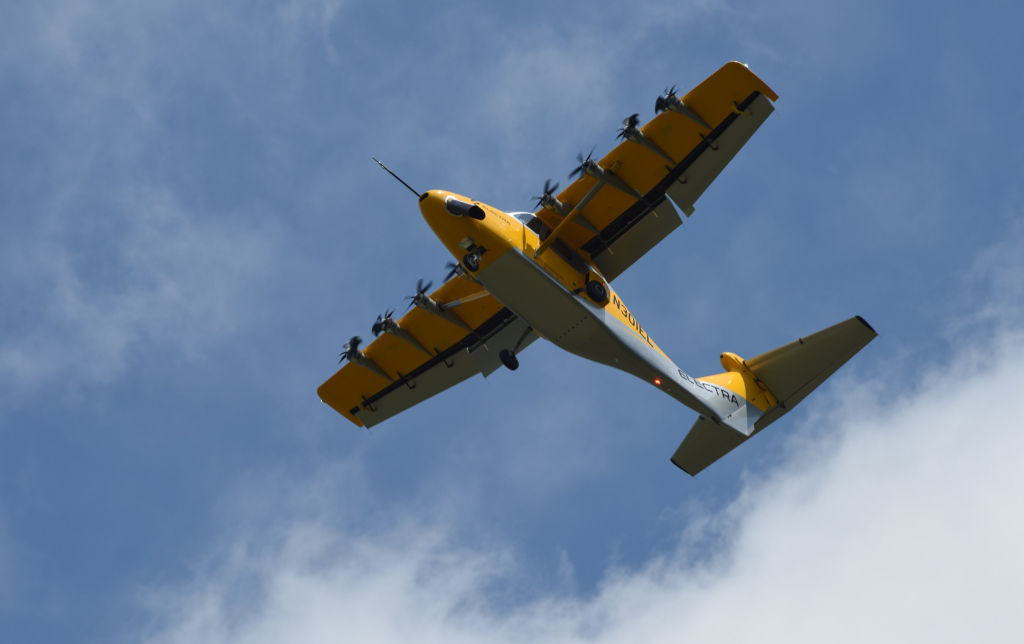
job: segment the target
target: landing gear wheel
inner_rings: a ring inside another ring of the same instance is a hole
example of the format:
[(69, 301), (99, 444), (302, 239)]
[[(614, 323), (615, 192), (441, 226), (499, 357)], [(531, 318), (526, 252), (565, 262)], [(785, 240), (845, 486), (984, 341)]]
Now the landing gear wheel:
[(464, 267), (469, 271), (474, 273), (479, 270), (479, 257), (474, 253), (469, 253), (463, 257), (462, 262)]
[(506, 349), (502, 349), (499, 354), (499, 357), (503, 365), (510, 370), (513, 371), (517, 369), (519, 365), (519, 361), (515, 355)]
[(598, 304), (604, 304), (608, 298), (607, 289), (601, 281), (596, 280), (592, 280), (588, 282), (587, 281), (585, 289), (588, 296), (591, 300)]

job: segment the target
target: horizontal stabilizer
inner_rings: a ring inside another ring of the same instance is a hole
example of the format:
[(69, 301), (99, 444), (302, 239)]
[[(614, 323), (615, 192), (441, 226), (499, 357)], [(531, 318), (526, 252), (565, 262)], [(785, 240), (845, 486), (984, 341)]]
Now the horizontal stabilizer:
[(860, 315), (746, 361), (757, 376), (774, 393), (782, 408), (792, 408), (859, 351), (878, 334)]
[(723, 425), (715, 423), (702, 415), (693, 426), (680, 445), (671, 459), (674, 464), (687, 473), (694, 476), (748, 439), (748, 437)]
[[(862, 317), (856, 316), (850, 319), (746, 361), (746, 365), (757, 379), (772, 393), (777, 402), (758, 419), (751, 436), (784, 415), (878, 335)], [(672, 457), (672, 462), (691, 475), (695, 475), (749, 438), (728, 427), (702, 416), (694, 425)]]

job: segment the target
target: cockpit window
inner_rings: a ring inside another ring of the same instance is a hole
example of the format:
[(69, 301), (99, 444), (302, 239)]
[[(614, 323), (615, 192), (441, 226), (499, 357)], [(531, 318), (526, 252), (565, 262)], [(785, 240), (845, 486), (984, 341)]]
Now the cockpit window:
[[(580, 255), (561, 239), (556, 239), (551, 245), (551, 250), (578, 272), (585, 275), (588, 271), (586, 263)], [(531, 213), (525, 212), (510, 213), (530, 229), (536, 233), (541, 240), (545, 240), (552, 230), (538, 218)]]
[(468, 217), (479, 220), (485, 219), (485, 214), (482, 208), (475, 204), (464, 202), (449, 196), (445, 200), (445, 206), (449, 213), (455, 216), (461, 216)]
[(514, 217), (525, 225), (539, 236), (545, 236), (550, 233), (550, 229), (538, 218), (531, 213), (523, 212), (511, 213)]

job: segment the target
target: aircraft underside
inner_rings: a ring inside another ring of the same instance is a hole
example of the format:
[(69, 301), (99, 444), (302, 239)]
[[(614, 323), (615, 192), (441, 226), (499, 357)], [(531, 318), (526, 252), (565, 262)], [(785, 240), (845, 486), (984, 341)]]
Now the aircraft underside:
[(686, 373), (664, 354), (609, 284), (681, 225), (680, 211), (689, 218), (702, 194), (773, 111), (777, 94), (742, 63), (729, 62), (684, 95), (671, 88), (655, 100), (655, 117), (643, 125), (637, 113), (625, 118), (617, 136), (623, 141), (600, 159), (579, 155), (566, 189), (547, 179), (533, 212), (505, 212), (473, 198), (440, 189), (419, 193), (399, 179), (416, 196), (423, 218), (454, 258), (444, 284), (432, 291), (432, 282), (419, 279), (404, 316), (396, 317), (394, 308), (379, 315), (371, 328), (375, 338), (364, 350), (360, 336), (352, 336), (339, 356), (346, 364), (317, 389), (321, 399), (354, 424), (369, 428), (475, 375), (489, 375), (502, 366), (516, 370), (519, 352), (540, 336), (567, 351), (636, 376), (701, 414), (672, 457), (673, 464), (694, 475), (788, 412), (877, 335), (859, 315), (746, 360), (731, 352), (720, 353), (722, 372), (695, 378)]
[[(639, 325), (629, 328), (607, 310), (613, 303), (603, 306), (594, 302), (583, 292), (574, 294), (530, 259), (516, 249), (509, 249), (475, 277), (489, 292), (529, 325), (537, 334), (570, 353), (622, 370), (658, 387), (664, 392), (702, 414), (718, 421), (725, 419), (747, 405), (725, 389), (694, 381), (658, 348)], [(610, 292), (609, 302), (620, 302), (616, 293)], [(745, 424), (740, 431), (748, 430)]]

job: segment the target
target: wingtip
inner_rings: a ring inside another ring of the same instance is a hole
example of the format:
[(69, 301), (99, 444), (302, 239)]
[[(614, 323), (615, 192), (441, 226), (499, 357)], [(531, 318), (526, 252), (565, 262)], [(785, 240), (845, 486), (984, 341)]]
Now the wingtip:
[(670, 462), (674, 465), (679, 469), (692, 477), (696, 476), (697, 472), (692, 472), (688, 470), (684, 467), (678, 463), (674, 459), (670, 459)]
[(857, 314), (856, 319), (861, 323), (876, 336), (878, 335), (877, 331), (861, 316)]

